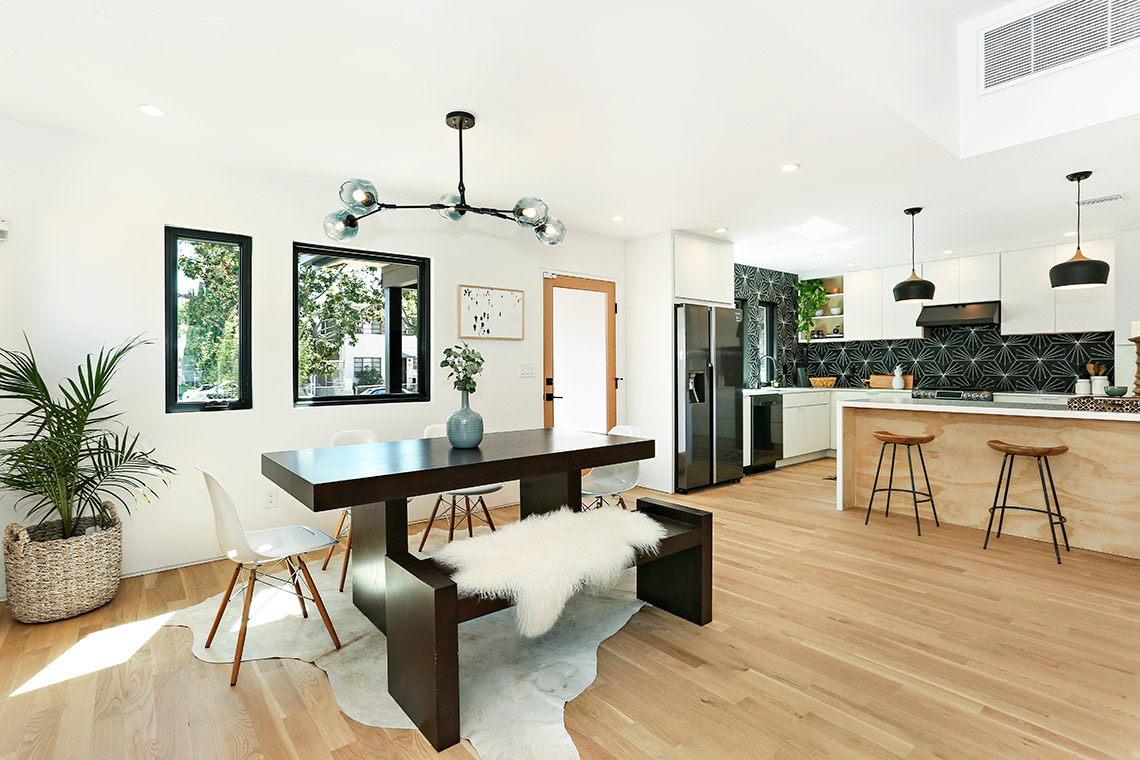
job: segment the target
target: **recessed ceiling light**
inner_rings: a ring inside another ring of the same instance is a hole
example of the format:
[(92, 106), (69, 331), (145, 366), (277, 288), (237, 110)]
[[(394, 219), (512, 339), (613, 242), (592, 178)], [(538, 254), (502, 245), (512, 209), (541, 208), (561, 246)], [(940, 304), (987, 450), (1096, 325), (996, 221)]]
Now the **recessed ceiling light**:
[(853, 262), (848, 262), (846, 266), (850, 268), (852, 268), (856, 266), (857, 265)]
[(801, 166), (797, 163), (786, 163), (779, 168), (783, 172), (788, 173), (796, 171)]
[(723, 227), (718, 227), (713, 231), (719, 234), (723, 234), (727, 232), (729, 228)]
[(823, 257), (822, 254), (814, 254), (812, 258), (815, 259), (820, 259)]
[(1073, 237), (1077, 235), (1077, 231), (1069, 231), (1064, 233), (1065, 238), (1066, 237)]
[(954, 254), (952, 253), (956, 252), (952, 249), (948, 249), (941, 252), (944, 255)]
[(773, 241), (766, 244), (770, 247), (779, 247), (782, 245), (781, 243), (776, 241)]
[(140, 104), (138, 107), (141, 113), (148, 116), (157, 118), (164, 116), (163, 110), (155, 106), (147, 104)]

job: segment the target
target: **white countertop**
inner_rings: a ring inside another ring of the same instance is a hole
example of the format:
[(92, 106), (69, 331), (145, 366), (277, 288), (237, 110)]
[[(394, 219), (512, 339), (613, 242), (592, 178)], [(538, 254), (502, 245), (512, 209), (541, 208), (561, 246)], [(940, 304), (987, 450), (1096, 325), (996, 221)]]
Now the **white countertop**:
[(788, 387), (783, 386), (775, 388), (771, 387), (756, 389), (743, 389), (743, 395), (748, 396), (755, 395), (801, 393), (810, 392), (833, 392), (837, 391), (873, 394), (882, 393), (909, 393), (910, 390), (879, 389), (835, 387), (828, 388), (800, 387)]
[(846, 408), (890, 409), (895, 410), (977, 414), (988, 415), (1100, 420), (1128, 422), (1140, 422), (1140, 414), (1111, 412), (1072, 411), (1065, 406), (1054, 404), (1037, 404), (1017, 402), (986, 402), (934, 400), (906, 398), (904, 399), (858, 400), (840, 401), (839, 406)]

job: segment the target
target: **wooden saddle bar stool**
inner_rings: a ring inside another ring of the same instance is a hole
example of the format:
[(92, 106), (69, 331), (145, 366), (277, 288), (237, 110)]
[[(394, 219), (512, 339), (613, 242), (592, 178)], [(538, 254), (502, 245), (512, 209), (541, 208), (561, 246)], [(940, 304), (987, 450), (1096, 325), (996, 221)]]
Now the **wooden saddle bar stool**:
[[(1062, 564), (1056, 529), (1059, 525), (1066, 550), (1070, 550), (1065, 524), (1066, 519), (1061, 513), (1048, 457), (1062, 455), (1068, 452), (1068, 447), (1063, 445), (1051, 446), (1033, 446), (1013, 444), (998, 440), (991, 440), (986, 443), (990, 448), (1004, 454), (993, 505), (989, 510), (990, 514), (983, 550), (988, 547), (995, 512), (1000, 511), (997, 534), (1000, 539), (1006, 510), (1010, 509), (1047, 514), (1057, 563)], [(1018, 456), (1035, 458), (1044, 500), (1044, 508), (1007, 504), (1014, 462)], [(1050, 492), (1053, 498), (1050, 504)], [(1000, 495), (1001, 503), (997, 503)]]
[[(934, 518), (936, 526), (940, 526), (922, 449), (922, 445), (930, 443), (935, 439), (935, 435), (904, 435), (883, 431), (876, 431), (872, 435), (882, 443), (881, 451), (864, 525), (868, 524), (876, 493), (886, 492), (887, 496), (885, 516), (889, 516), (889, 509), (892, 492), (911, 493), (913, 501), (917, 532), (921, 537), (921, 526), (919, 516), (919, 503), (929, 502)], [(911, 488), (894, 488), (893, 481), (897, 448), (900, 444), (906, 447)], [(878, 487), (886, 446), (892, 446), (892, 456), (888, 484), (886, 488)], [(917, 449), (927, 491), (919, 491), (916, 486), (913, 459), (911, 452), (912, 447)]]

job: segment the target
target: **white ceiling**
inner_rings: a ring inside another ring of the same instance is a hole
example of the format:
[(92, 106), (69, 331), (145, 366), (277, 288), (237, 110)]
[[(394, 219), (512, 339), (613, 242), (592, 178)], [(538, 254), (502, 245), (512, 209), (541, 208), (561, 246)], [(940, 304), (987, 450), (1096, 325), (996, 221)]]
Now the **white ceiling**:
[[(808, 11), (801, 3), (707, 2), (524, 4), (484, 0), (478, 3), (206, 2), (179, 5), (131, 0), (91, 4), (74, 1), (0, 6), (0, 117), (216, 158), (277, 174), (283, 171), (328, 184), (331, 211), (340, 180), (351, 175), (373, 179), (383, 196), (432, 201), (456, 182), (455, 132), (442, 123), (447, 110), (470, 109), (479, 121), (465, 141), (467, 193), (471, 202), (508, 208), (521, 194), (538, 194), (575, 230), (631, 239), (670, 228), (703, 233), (726, 225), (740, 260), (801, 272), (904, 262), (909, 254), (905, 206), (927, 206), (918, 220), (920, 257), (932, 258), (948, 247), (965, 254), (1059, 239), (1073, 225), (1069, 171), (1093, 169), (1087, 194), (1127, 193), (1131, 202), (1087, 212), (1087, 230), (1094, 235), (1140, 224), (1140, 152), (1133, 149), (1140, 122), (1136, 116), (964, 160), (957, 158), (956, 39), (958, 24), (1003, 6), (1004, 0), (817, 0)], [(845, 230), (815, 241), (793, 231), (816, 217)], [(145, 118), (135, 106), (149, 102), (167, 111), (163, 119)], [(777, 170), (789, 160), (803, 164), (793, 175)]]

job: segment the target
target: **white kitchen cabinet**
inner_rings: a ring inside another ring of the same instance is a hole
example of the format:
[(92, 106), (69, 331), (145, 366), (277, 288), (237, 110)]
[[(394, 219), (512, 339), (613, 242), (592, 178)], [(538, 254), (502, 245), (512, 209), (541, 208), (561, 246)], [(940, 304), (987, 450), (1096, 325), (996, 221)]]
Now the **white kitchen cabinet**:
[(695, 300), (730, 305), (735, 303), (733, 245), (685, 235), (674, 234), (674, 294), (677, 299)]
[(785, 459), (823, 451), (829, 448), (830, 405), (829, 392), (823, 392), (819, 394), (784, 394), (783, 399), (783, 455)]
[[(1122, 232), (1118, 232), (1114, 240), (1114, 254), (1115, 262), (1110, 275), (1110, 287), (1122, 296), (1114, 299), (1115, 318), (1114, 322), (1115, 340), (1117, 346), (1132, 350), (1132, 358), (1123, 363), (1117, 358), (1117, 367), (1132, 366), (1134, 372), (1136, 358), (1134, 345), (1128, 341), (1132, 334), (1131, 326), (1133, 321), (1140, 321), (1140, 301), (1131, 295), (1140, 293), (1140, 229)], [(1131, 380), (1131, 371), (1117, 379), (1120, 385), (1131, 384), (1120, 380)], [(1117, 351), (1123, 354), (1127, 352)]]
[(882, 338), (882, 287), (881, 270), (873, 269), (844, 273), (844, 335), (847, 340), (876, 340)]
[(915, 325), (921, 309), (922, 303), (898, 303), (894, 301), (893, 288), (897, 283), (908, 278), (912, 274), (910, 264), (899, 266), (883, 268), (881, 274), (882, 329), (880, 338), (888, 339), (923, 338), (923, 329)]
[(924, 262), (921, 266), (921, 275), (935, 284), (935, 295), (934, 304), (951, 304), (960, 303), (964, 301), (959, 295), (960, 279), (960, 259), (955, 258), (951, 259), (942, 259)]
[(965, 303), (1001, 300), (1001, 255), (997, 253), (959, 258), (958, 302)]
[(1056, 309), (1054, 293), (1050, 285), (1048, 271), (1056, 262), (1056, 248), (1050, 247), (1004, 252), (1000, 254), (1000, 299), (1002, 303), (1001, 332), (1007, 335), (1053, 333), (1056, 329)]
[[(1082, 289), (1061, 289), (1053, 291), (1055, 298), (1055, 332), (1062, 333), (1106, 331), (1114, 330), (1114, 278), (1111, 269), (1107, 286)], [(1115, 269), (1114, 241), (1110, 239), (1083, 241), (1081, 250), (1086, 257), (1106, 261)], [(1054, 263), (1062, 263), (1074, 255), (1075, 243), (1055, 247)], [(1045, 278), (1048, 282), (1047, 272)]]

